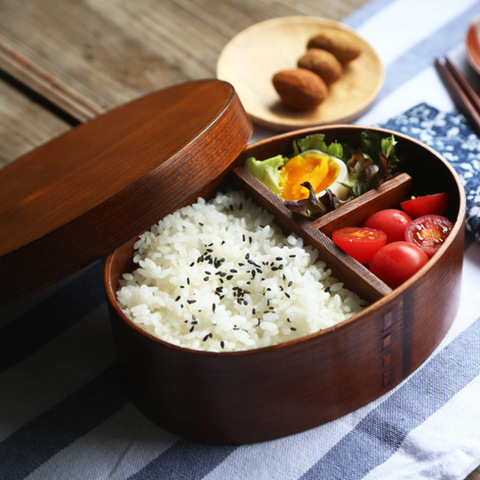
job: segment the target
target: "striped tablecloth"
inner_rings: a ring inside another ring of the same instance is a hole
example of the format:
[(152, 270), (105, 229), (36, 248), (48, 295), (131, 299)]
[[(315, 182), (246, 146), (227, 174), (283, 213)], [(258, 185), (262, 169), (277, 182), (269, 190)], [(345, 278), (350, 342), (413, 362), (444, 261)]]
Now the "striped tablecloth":
[[(0, 479), (79, 479), (285, 480), (308, 479), (342, 480), (363, 479), (463, 479), (480, 463), (480, 244), (474, 237), (480, 192), (478, 185), (480, 149), (477, 137), (470, 133), (465, 119), (457, 114), (433, 67), (433, 58), (448, 53), (466, 69), (463, 39), (470, 20), (480, 12), (479, 0), (376, 0), (344, 20), (375, 46), (386, 68), (386, 82), (375, 105), (355, 123), (366, 125), (383, 125), (415, 135), (442, 152), (463, 176), (469, 197), (469, 220), (459, 314), (446, 338), (424, 365), (393, 391), (357, 411), (321, 427), (270, 442), (239, 446), (212, 446), (181, 439), (155, 426), (138, 412), (124, 392), (117, 373), (102, 280), (102, 265), (99, 261), (36, 296), (0, 308)], [(256, 138), (269, 132), (256, 131)]]

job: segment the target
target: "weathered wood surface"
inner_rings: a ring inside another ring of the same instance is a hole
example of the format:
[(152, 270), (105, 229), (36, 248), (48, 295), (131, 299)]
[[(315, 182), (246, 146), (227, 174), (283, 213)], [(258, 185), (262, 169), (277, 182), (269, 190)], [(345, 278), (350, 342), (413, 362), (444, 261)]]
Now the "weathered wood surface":
[[(301, 2), (286, 0), (204, 0), (135, 0), (63, 0), (59, 2), (52, 0), (1, 0), (0, 5), (0, 69), (26, 85), (74, 118), (82, 122), (118, 105), (155, 90), (190, 80), (214, 77), (217, 59), (223, 47), (231, 37), (248, 26), (268, 18), (293, 15), (309, 15), (341, 20), (367, 2), (367, 0), (351, 0), (339, 2), (307, 0)], [(54, 119), (27, 96), (11, 92), (11, 86), (0, 78), (1, 109), (0, 114), (0, 165), (4, 165), (53, 136), (68, 128), (68, 123)]]

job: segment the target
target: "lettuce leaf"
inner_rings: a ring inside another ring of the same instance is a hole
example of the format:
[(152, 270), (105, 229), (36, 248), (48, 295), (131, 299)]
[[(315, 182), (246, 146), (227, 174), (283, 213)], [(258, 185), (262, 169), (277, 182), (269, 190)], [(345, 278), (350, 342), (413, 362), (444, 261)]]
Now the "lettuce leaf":
[(276, 156), (263, 160), (257, 160), (253, 157), (247, 158), (244, 167), (245, 169), (263, 183), (273, 192), (278, 195), (280, 195), (282, 191), (280, 185), (280, 169), (288, 160), (288, 158), (281, 155)]
[(325, 135), (321, 133), (312, 134), (302, 138), (297, 139), (293, 141), (293, 157), (309, 150), (318, 150), (331, 156), (341, 159), (343, 159), (343, 148), (341, 144), (337, 142), (332, 142), (329, 146), (324, 142)]

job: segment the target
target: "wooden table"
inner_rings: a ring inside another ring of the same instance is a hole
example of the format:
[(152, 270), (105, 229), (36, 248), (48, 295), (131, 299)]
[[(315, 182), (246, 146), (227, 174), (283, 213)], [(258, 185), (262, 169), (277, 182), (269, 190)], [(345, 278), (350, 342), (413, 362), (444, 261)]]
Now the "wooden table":
[(0, 140), (2, 147), (0, 154), (0, 167), (14, 160), (31, 149), (70, 128), (118, 105), (152, 91), (193, 79), (215, 77), (217, 59), (223, 47), (231, 37), (248, 26), (272, 17), (296, 15), (308, 15), (340, 20), (365, 4), (369, 0), (352, 0), (337, 2), (318, 0), (293, 1), (287, 0), (138, 0), (63, 0), (59, 2), (51, 0), (27, 0), (19, 4), (18, 0), (1, 0), (0, 5)]
[[(370, 0), (344, 0), (340, 2), (325, 0), (93, 0), (24, 0), (1, 0), (0, 5), (0, 145), (0, 168), (32, 149), (78, 124), (125, 102), (152, 91), (189, 80), (214, 77), (217, 59), (223, 47), (236, 33), (253, 24), (273, 17), (305, 15), (341, 20)], [(480, 469), (468, 476), (469, 480), (480, 479)]]

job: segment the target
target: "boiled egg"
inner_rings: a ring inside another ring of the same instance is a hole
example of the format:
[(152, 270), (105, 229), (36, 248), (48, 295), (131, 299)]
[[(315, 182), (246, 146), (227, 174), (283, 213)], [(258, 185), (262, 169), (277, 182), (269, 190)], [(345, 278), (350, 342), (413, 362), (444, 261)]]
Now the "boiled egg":
[(309, 196), (309, 190), (300, 184), (308, 181), (312, 186), (317, 197), (323, 195), (328, 187), (339, 199), (344, 199), (348, 194), (348, 188), (341, 184), (347, 179), (348, 174), (346, 165), (342, 160), (317, 150), (308, 150), (288, 160), (282, 167), (280, 171), (280, 177), (281, 197), (285, 200), (296, 201)]

